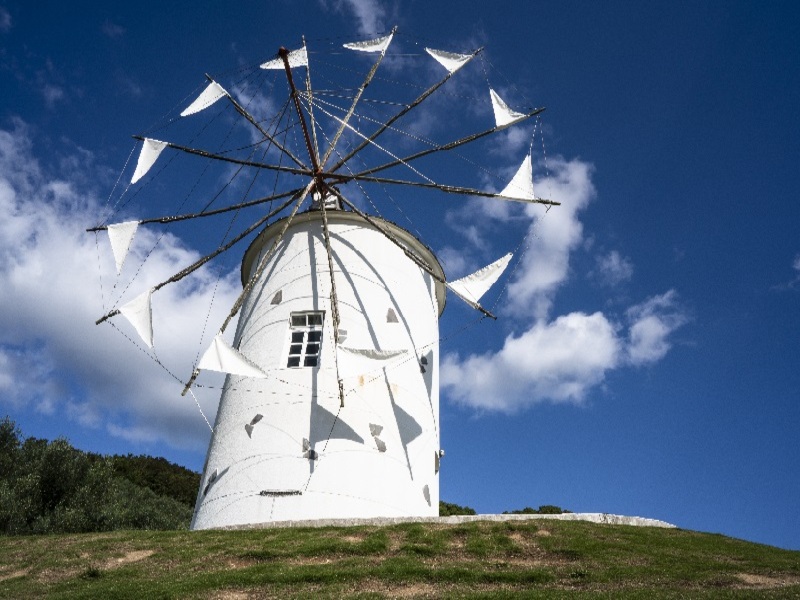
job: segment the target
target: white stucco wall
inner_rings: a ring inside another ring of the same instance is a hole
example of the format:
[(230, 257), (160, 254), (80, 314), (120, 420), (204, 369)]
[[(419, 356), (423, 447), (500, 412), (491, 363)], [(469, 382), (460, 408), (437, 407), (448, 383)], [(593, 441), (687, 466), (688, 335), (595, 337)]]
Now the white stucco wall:
[[(438, 317), (444, 307), (444, 289), (379, 232), (351, 213), (328, 211), (341, 327), (348, 335), (340, 345), (360, 350), (406, 351), (392, 359), (373, 359), (339, 353), (344, 371), (345, 407), (339, 405), (330, 301), (330, 278), (319, 212), (298, 214), (241, 311), (234, 347), (271, 375), (267, 380), (229, 376), (224, 386), (191, 528), (198, 529), (303, 519), (433, 516), (438, 515), (439, 481), (435, 458), (439, 448)], [(292, 311), (325, 311), (320, 367), (286, 368)], [(262, 233), (244, 256), (243, 275), (249, 277), (283, 225), (281, 220)], [(382, 220), (403, 243), (425, 259), (436, 273), (442, 270), (434, 256), (407, 231)], [(304, 456), (303, 439), (307, 439), (317, 456), (315, 461)], [(259, 414), (263, 416), (248, 432), (245, 427)], [(397, 317), (397, 323), (386, 320), (390, 308)], [(279, 290), (283, 299), (277, 304), (271, 303)], [(382, 426), (378, 441), (371, 433)], [(428, 360), (422, 374), (419, 360)]]

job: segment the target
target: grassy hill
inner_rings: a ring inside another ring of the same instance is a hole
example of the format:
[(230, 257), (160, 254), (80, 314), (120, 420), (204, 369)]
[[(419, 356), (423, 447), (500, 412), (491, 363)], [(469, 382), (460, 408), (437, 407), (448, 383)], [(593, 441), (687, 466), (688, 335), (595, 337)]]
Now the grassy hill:
[(455, 525), (417, 524), (339, 528), (193, 532), (183, 531), (124, 531), (84, 534), (0, 537), (0, 598), (251, 598), (324, 597), (383, 598), (443, 597), (556, 598), (560, 597), (669, 598), (800, 598), (800, 553), (714, 535), (680, 530), (541, 520), (498, 523), (482, 522)]

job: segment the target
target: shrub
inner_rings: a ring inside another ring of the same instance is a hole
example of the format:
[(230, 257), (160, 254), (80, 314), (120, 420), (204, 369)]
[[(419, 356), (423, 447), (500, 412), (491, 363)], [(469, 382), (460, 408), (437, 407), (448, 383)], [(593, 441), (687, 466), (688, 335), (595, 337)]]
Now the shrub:
[(439, 515), (442, 516), (469, 515), (475, 515), (476, 511), (472, 508), (451, 503), (440, 501), (439, 504)]

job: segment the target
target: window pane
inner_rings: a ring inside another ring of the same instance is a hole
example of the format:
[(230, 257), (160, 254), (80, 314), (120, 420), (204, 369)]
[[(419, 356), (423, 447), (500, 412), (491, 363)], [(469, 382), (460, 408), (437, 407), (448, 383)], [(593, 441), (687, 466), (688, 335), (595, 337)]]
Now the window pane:
[(311, 331), (308, 335), (308, 341), (311, 342), (319, 342), (321, 341), (322, 333), (321, 331)]
[(290, 347), (289, 354), (292, 355), (298, 355), (302, 353), (302, 344), (299, 344), (295, 345), (291, 345)]
[(307, 345), (306, 354), (309, 355), (318, 355), (319, 353), (320, 345), (316, 343), (312, 343)]
[(298, 367), (300, 364), (300, 357), (298, 356), (290, 356), (288, 360), (287, 367)]
[(305, 359), (304, 366), (309, 367), (315, 367), (317, 366), (318, 358), (315, 356), (307, 356)]
[(297, 326), (301, 327), (306, 325), (306, 315), (303, 314), (299, 315), (292, 314), (291, 319), (291, 326)]
[(302, 343), (304, 334), (303, 332), (292, 332), (291, 338), (291, 342), (294, 343)]
[(322, 324), (322, 314), (309, 314), (308, 317), (309, 326), (321, 326)]

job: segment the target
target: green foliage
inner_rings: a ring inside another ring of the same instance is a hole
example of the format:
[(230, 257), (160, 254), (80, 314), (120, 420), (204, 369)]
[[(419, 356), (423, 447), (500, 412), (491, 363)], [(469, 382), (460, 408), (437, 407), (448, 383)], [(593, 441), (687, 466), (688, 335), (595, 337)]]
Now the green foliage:
[(542, 505), (537, 509), (526, 507), (519, 510), (505, 511), (501, 514), (559, 514), (570, 513), (571, 511), (563, 509), (560, 507), (553, 505)]
[(451, 503), (440, 501), (439, 504), (439, 516), (469, 515), (476, 515), (476, 511), (472, 508)]
[(52, 441), (30, 438), (23, 441), (20, 431), (8, 417), (0, 421), (0, 533), (15, 534), (109, 531), (119, 529), (179, 529), (187, 527), (192, 513), (191, 507), (171, 497), (159, 495), (147, 487), (143, 487), (117, 474), (115, 459), (85, 453), (74, 448), (64, 438)]
[(163, 458), (140, 455), (136, 456), (129, 454), (125, 456), (118, 455), (113, 457), (113, 465), (115, 474), (122, 477), (139, 486), (151, 489), (156, 495), (169, 497), (190, 507), (194, 507), (200, 483), (201, 476), (197, 473), (178, 465), (172, 463)]

